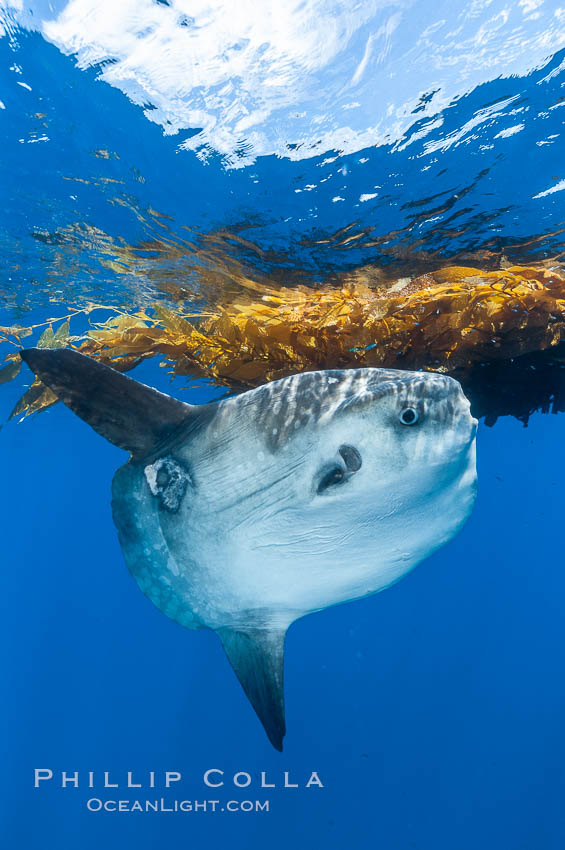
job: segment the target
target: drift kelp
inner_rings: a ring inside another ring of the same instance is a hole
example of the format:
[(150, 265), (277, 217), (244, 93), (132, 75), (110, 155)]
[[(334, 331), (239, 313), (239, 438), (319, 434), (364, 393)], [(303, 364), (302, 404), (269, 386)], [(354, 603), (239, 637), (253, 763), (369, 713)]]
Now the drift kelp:
[[(562, 361), (557, 347), (565, 337), (565, 278), (562, 268), (548, 263), (528, 266), (516, 265), (492, 271), (453, 265), (420, 276), (371, 285), (376, 273), (369, 267), (344, 276), (339, 286), (323, 286), (315, 290), (302, 285), (289, 287), (259, 284), (239, 275), (238, 294), (222, 304), (211, 304), (199, 313), (188, 312), (181, 301), (174, 310), (157, 304), (153, 308), (115, 314), (102, 324), (93, 324), (86, 335), (71, 337), (67, 316), (56, 332), (49, 326), (43, 334), (38, 347), (58, 348), (67, 344), (123, 372), (149, 357), (162, 356), (174, 375), (202, 378), (237, 392), (299, 372), (330, 368), (391, 367), (437, 371), (454, 375), (465, 385), (480, 383), (477, 368), (490, 364), (514, 363), (514, 359), (542, 352), (558, 353), (558, 366)], [(15, 409), (14, 415), (28, 414), (49, 406), (57, 399), (37, 380)], [(9, 354), (4, 379), (15, 377), (17, 352)], [(4, 329), (4, 333), (18, 340), (30, 329)], [(99, 305), (89, 304), (83, 312), (92, 313)]]

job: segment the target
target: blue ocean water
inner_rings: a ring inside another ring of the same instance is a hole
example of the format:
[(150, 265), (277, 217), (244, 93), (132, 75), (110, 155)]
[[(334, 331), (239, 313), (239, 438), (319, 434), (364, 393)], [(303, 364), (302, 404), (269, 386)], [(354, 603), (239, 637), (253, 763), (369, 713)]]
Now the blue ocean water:
[[(283, 755), (271, 749), (212, 632), (187, 632), (167, 619), (143, 597), (126, 570), (110, 513), (110, 480), (125, 456), (59, 405), (29, 420), (6, 423), (0, 433), (2, 468), (3, 643), (4, 647), (2, 845), (11, 850), (182, 847), (305, 847), (440, 850), (557, 850), (565, 844), (564, 708), (565, 624), (562, 612), (563, 417), (537, 413), (524, 425), (509, 416), (478, 430), (479, 495), (473, 515), (458, 537), (385, 593), (307, 617), (290, 628), (286, 653), (287, 736)], [(440, 110), (426, 112), (434, 91), (414, 90), (413, 117), (380, 143), (316, 150), (312, 127), (306, 143), (289, 134), (280, 144), (235, 142), (229, 156), (210, 128), (203, 150), (180, 147), (199, 132), (198, 124), (166, 135), (163, 121), (149, 121), (148, 83), (138, 98), (98, 76), (123, 61), (111, 56), (77, 64), (75, 51), (9, 9), (0, 46), (2, 229), (1, 325), (42, 323), (82, 298), (114, 305), (160, 299), (162, 280), (195, 281), (201, 267), (226, 269), (232, 260), (278, 280), (316, 281), (371, 263), (408, 274), (449, 256), (559, 257), (563, 249), (563, 50), (551, 50), (557, 35), (547, 24), (529, 66), (494, 70), (451, 94)], [(182, 790), (138, 793), (168, 799), (270, 800), (270, 812), (93, 813), (84, 805), (90, 797), (133, 799), (132, 791), (85, 788), (86, 773), (143, 776), (182, 771)], [(218, 396), (216, 388), (187, 389), (147, 362), (133, 376), (198, 404)], [(25, 373), (0, 388), (0, 417), (4, 423), (32, 375)], [(201, 780), (209, 768), (225, 770), (226, 787), (210, 793)], [(301, 787), (316, 770), (325, 787), (282, 788), (285, 770)], [(80, 788), (60, 788), (60, 771), (81, 772)], [(233, 788), (228, 779), (240, 770), (253, 776), (249, 789)], [(54, 770), (54, 781), (33, 788), (34, 768)], [(420, 4), (415, 13), (423, 31), (428, 12)], [(500, 48), (514, 36), (501, 25)], [(276, 789), (260, 789), (261, 771)], [(147, 246), (134, 256), (126, 247)]]

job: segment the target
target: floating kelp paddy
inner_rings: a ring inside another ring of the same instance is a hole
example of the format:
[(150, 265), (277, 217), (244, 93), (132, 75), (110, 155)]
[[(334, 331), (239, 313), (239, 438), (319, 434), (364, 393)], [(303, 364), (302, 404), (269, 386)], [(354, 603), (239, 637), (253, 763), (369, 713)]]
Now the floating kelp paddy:
[[(118, 309), (91, 302), (37, 326), (0, 328), (2, 342), (11, 344), (0, 378), (4, 382), (17, 376), (20, 365), (18, 347), (23, 341), (50, 348), (70, 346), (125, 373), (144, 360), (157, 357), (171, 375), (206, 381), (235, 393), (299, 372), (333, 368), (380, 367), (435, 371), (457, 377), (473, 402), (474, 411), (491, 425), (499, 415), (511, 414), (525, 421), (534, 410), (565, 410), (565, 272), (559, 263), (547, 260), (529, 265), (516, 264), (489, 270), (462, 265), (450, 265), (418, 275), (380, 281), (376, 270), (368, 265), (319, 286), (288, 286), (252, 279), (239, 273), (227, 297), (213, 301), (222, 290), (199, 291), (199, 310), (183, 295), (173, 304), (156, 303), (136, 309)], [(57, 400), (37, 379), (16, 406), (11, 416), (28, 415), (51, 406)], [(79, 316), (87, 317), (88, 329), (80, 334), (72, 332)], [(109, 316), (103, 321), (95, 321), (103, 310)]]

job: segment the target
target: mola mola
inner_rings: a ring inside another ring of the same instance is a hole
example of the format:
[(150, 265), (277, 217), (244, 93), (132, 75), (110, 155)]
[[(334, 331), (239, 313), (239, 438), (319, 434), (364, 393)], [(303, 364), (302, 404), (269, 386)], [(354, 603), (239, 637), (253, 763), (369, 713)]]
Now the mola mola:
[(458, 382), (440, 374), (367, 368), (298, 374), (215, 403), (196, 406), (178, 401), (72, 350), (29, 349), (21, 357), (52, 391), (100, 434), (132, 455), (113, 478), (113, 515), (128, 568), (142, 590), (163, 613), (188, 629), (209, 628), (218, 634), (232, 666), (275, 748), (281, 750), (285, 731), (283, 685), (283, 646), (289, 624), (306, 614), (383, 590), (455, 535), (469, 515), (476, 495), (475, 436), (477, 423)]

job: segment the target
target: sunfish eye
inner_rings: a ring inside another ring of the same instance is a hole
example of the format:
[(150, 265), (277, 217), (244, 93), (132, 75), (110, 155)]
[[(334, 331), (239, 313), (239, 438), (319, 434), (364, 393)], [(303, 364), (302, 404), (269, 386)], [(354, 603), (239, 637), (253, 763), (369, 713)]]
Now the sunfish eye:
[(406, 407), (400, 414), (400, 422), (404, 425), (415, 425), (419, 419), (419, 415), (417, 410), (411, 407)]
[(340, 467), (337, 466), (332, 468), (326, 473), (318, 484), (317, 493), (319, 494), (333, 486), (341, 484), (345, 480), (346, 474), (344, 470)]

